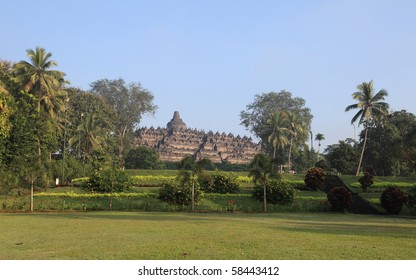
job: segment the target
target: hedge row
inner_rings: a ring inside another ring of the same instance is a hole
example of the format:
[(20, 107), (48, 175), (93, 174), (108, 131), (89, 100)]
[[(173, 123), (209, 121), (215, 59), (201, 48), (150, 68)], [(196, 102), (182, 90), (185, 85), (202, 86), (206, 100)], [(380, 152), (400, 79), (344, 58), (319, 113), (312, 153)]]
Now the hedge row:
[[(372, 188), (382, 188), (384, 189), (390, 187), (407, 188), (416, 186), (416, 183), (402, 182), (375, 182), (370, 186), (370, 190)], [(350, 185), (352, 187), (360, 188), (361, 186), (362, 185), (358, 182), (355, 182)]]
[(157, 197), (157, 193), (151, 193), (147, 192), (141, 193), (126, 193), (122, 192), (116, 193), (77, 193), (71, 192), (53, 193), (49, 193), (44, 192), (40, 193), (34, 194), (34, 196), (39, 197), (57, 197), (66, 198), (64, 197), (71, 198), (97, 198), (108, 197), (119, 198), (117, 197), (123, 198), (121, 197), (128, 198), (132, 198), (153, 197)]

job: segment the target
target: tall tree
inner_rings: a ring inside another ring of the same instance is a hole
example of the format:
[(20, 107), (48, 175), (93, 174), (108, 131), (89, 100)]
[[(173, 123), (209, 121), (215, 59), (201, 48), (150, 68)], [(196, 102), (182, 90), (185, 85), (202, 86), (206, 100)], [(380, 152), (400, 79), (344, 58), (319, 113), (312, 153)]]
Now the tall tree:
[(288, 136), (290, 131), (287, 127), (288, 123), (287, 122), (287, 116), (285, 112), (274, 112), (272, 116), (268, 121), (269, 128), (268, 139), (267, 137), (268, 142), (273, 148), (273, 160), (276, 161), (276, 153), (277, 149), (282, 149), (289, 143)]
[(288, 170), (290, 173), (292, 164), (291, 160), (292, 156), (292, 149), (294, 141), (296, 141), (300, 135), (304, 134), (304, 129), (302, 124), (300, 120), (296, 114), (294, 113), (287, 112), (289, 130), (291, 131), (290, 138), (289, 148), (288, 157)]
[(101, 148), (105, 141), (105, 137), (102, 132), (101, 127), (97, 125), (96, 119), (94, 113), (89, 113), (91, 114), (86, 115), (82, 123), (79, 124), (78, 129), (78, 133), (73, 135), (69, 140), (70, 145), (73, 145), (77, 150), (82, 151), (82, 156), (85, 163), (94, 150)]
[(206, 167), (210, 166), (212, 163), (209, 159), (205, 159), (195, 160), (195, 157), (192, 155), (191, 155), (184, 157), (179, 163), (179, 167), (180, 171), (179, 176), (180, 177), (182, 182), (186, 181), (190, 181), (191, 183), (192, 199), (191, 203), (193, 212), (195, 209), (195, 194), (196, 176), (200, 175)]
[(266, 187), (267, 185), (267, 181), (272, 177), (277, 177), (277, 173), (273, 165), (273, 162), (268, 155), (264, 154), (257, 154), (250, 163), (249, 168), (249, 176), (254, 178), (254, 183), (263, 186), (263, 194), (264, 212), (267, 212), (267, 191)]
[(296, 115), (301, 125), (302, 123), (302, 133), (299, 133), (297, 138), (293, 143), (292, 148), (300, 149), (308, 138), (307, 132), (310, 130), (312, 117), (310, 109), (305, 106), (305, 100), (298, 97), (292, 97), (292, 93), (284, 90), (277, 92), (272, 92), (255, 95), (255, 100), (246, 106), (246, 110), (240, 111), (240, 116), (241, 124), (243, 125), (256, 136), (259, 137), (264, 145), (268, 145), (267, 149), (271, 150), (272, 148), (267, 139), (270, 133), (268, 121), (273, 117), (273, 113), (277, 111), (282, 112), (287, 112)]
[[(39, 114), (38, 135), (37, 139), (38, 145), (38, 156), (39, 162), (41, 157), (41, 143), (43, 139), (52, 130), (51, 127), (57, 126), (57, 112), (64, 110), (63, 101), (65, 93), (63, 90), (63, 86), (65, 82), (64, 78), (65, 74), (62, 72), (55, 70), (51, 70), (51, 68), (57, 66), (57, 63), (51, 59), (52, 54), (46, 51), (42, 47), (37, 47), (36, 50), (30, 49), (27, 50), (27, 55), (30, 61), (21, 61), (14, 65), (15, 75), (15, 81), (21, 85), (23, 90), (34, 95), (37, 101), (37, 110)], [(49, 128), (48, 132), (44, 131)]]
[(345, 110), (346, 112), (355, 109), (359, 110), (354, 116), (351, 121), (351, 124), (355, 123), (358, 119), (358, 125), (363, 124), (365, 129), (364, 138), (360, 159), (357, 170), (356, 175), (357, 177), (359, 175), (366, 146), (368, 134), (368, 129), (371, 121), (377, 122), (382, 121), (384, 117), (388, 114), (388, 110), (389, 106), (384, 100), (388, 93), (385, 89), (382, 89), (374, 95), (373, 81), (371, 80), (369, 83), (363, 82), (357, 86), (358, 91), (354, 92), (352, 95), (353, 99), (358, 101), (357, 103), (347, 106)]
[(127, 86), (123, 79), (113, 80), (104, 79), (91, 83), (91, 92), (102, 96), (115, 111), (114, 124), (115, 122), (115, 133), (118, 139), (118, 153), (120, 164), (120, 168), (124, 163), (123, 159), (125, 151), (129, 144), (130, 137), (135, 127), (137, 127), (143, 115), (148, 113), (153, 114), (158, 107), (152, 103), (154, 98), (151, 92), (143, 88), (140, 83), (132, 83)]
[(315, 137), (315, 140), (318, 141), (317, 159), (317, 161), (319, 161), (320, 151), (321, 141), (325, 140), (325, 138), (323, 134), (319, 133), (317, 133)]
[(11, 107), (12, 101), (12, 96), (8, 91), (1, 80), (0, 81), (0, 138), (8, 136), (11, 129), (11, 125), (10, 118), (13, 112), (12, 105)]

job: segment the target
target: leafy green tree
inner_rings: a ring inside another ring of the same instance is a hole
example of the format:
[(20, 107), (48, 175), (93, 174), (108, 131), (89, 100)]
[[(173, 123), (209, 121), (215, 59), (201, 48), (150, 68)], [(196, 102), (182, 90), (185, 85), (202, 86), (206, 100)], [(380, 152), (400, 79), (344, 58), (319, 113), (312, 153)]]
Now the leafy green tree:
[(249, 176), (253, 178), (255, 184), (263, 187), (263, 194), (264, 212), (267, 212), (267, 183), (270, 178), (279, 178), (278, 173), (273, 164), (273, 160), (269, 156), (265, 154), (257, 154), (250, 163), (249, 168)]
[(338, 172), (342, 174), (347, 174), (351, 175), (355, 174), (356, 163), (359, 158), (359, 150), (355, 141), (351, 139), (345, 139), (347, 140), (337, 142), (339, 144), (328, 145), (324, 152), (327, 160), (330, 166)]
[(269, 135), (269, 127), (267, 120), (272, 118), (274, 112), (278, 111), (281, 112), (287, 112), (296, 115), (299, 124), (302, 124), (302, 129), (297, 136), (296, 141), (293, 141), (293, 148), (302, 148), (308, 137), (307, 132), (310, 130), (312, 118), (309, 108), (305, 107), (305, 100), (298, 97), (293, 97), (290, 92), (282, 90), (278, 93), (274, 92), (259, 94), (255, 96), (255, 100), (245, 107), (247, 109), (240, 112), (240, 116), (241, 124), (245, 126), (251, 132), (262, 140), (264, 144), (268, 144), (267, 139)]
[[(378, 126), (371, 123), (368, 129), (368, 138), (366, 152), (364, 156), (364, 161), (367, 163), (365, 167), (374, 174), (381, 176), (411, 176), (415, 170), (412, 166), (412, 158), (416, 159), (412, 153), (414, 142), (412, 139), (411, 135), (416, 126), (416, 116), (403, 110), (402, 111), (392, 112), (387, 116), (383, 126)], [(362, 132), (360, 137), (364, 137)]]
[(94, 115), (94, 126), (96, 126), (107, 139), (106, 144), (106, 152), (110, 154), (115, 158), (116, 150), (115, 140), (113, 136), (114, 129), (114, 121), (115, 111), (107, 102), (103, 97), (75, 88), (67, 89), (69, 98), (68, 115), (69, 120), (67, 129), (68, 131), (68, 139), (72, 139), (71, 145), (68, 148), (68, 153), (80, 159), (89, 152), (84, 150), (84, 146), (80, 144), (82, 131), (79, 129), (86, 120), (86, 116)]
[(139, 146), (141, 147), (134, 148), (129, 150), (125, 158), (125, 167), (128, 169), (160, 169), (163, 167), (163, 163), (160, 160), (159, 154), (153, 149), (149, 148), (145, 146)]
[(315, 137), (315, 140), (318, 141), (317, 159), (317, 162), (319, 162), (320, 151), (321, 141), (325, 140), (325, 138), (323, 134), (319, 133), (317, 133)]
[(104, 79), (93, 82), (91, 85), (91, 92), (103, 97), (114, 110), (115, 114), (114, 116), (115, 134), (117, 138), (118, 146), (118, 154), (120, 166), (124, 166), (124, 160), (125, 152), (129, 146), (134, 128), (137, 127), (140, 122), (142, 115), (147, 114), (153, 114), (158, 107), (152, 103), (154, 98), (150, 91), (143, 88), (140, 83), (132, 83), (127, 86), (123, 79), (113, 80)]
[(358, 125), (363, 124), (365, 129), (362, 150), (356, 174), (357, 177), (359, 173), (361, 168), (361, 167), (368, 136), (368, 130), (371, 121), (376, 123), (382, 121), (388, 113), (388, 108), (389, 106), (384, 100), (388, 93), (386, 90), (382, 89), (374, 95), (373, 81), (371, 80), (369, 83), (363, 82), (357, 86), (358, 91), (352, 94), (353, 99), (358, 101), (357, 103), (347, 106), (345, 110), (346, 112), (354, 109), (358, 109), (358, 112), (354, 116), (351, 121), (352, 124), (358, 120)]
[(194, 156), (190, 155), (185, 157), (179, 162), (178, 166), (180, 170), (178, 178), (182, 184), (186, 184), (187, 182), (191, 182), (192, 200), (192, 212), (195, 208), (195, 186), (197, 182), (195, 177), (203, 172), (204, 168), (211, 165), (213, 163), (209, 159), (205, 159), (195, 160)]

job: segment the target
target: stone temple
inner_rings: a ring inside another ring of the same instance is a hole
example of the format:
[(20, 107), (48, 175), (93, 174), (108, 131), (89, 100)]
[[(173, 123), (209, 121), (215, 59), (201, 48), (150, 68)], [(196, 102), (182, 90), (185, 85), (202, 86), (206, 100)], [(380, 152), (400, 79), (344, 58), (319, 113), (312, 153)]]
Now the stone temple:
[(154, 149), (159, 153), (161, 161), (174, 162), (179, 162), (184, 156), (193, 155), (198, 160), (206, 157), (215, 163), (226, 162), (234, 164), (247, 164), (253, 159), (255, 155), (261, 151), (261, 144), (252, 142), (252, 138), (236, 136), (230, 133), (229, 134), (209, 131), (208, 134), (202, 130), (192, 129), (187, 128), (185, 122), (181, 119), (178, 111), (175, 111), (172, 119), (167, 123), (166, 128), (145, 128), (141, 128), (136, 131), (135, 146), (146, 146)]

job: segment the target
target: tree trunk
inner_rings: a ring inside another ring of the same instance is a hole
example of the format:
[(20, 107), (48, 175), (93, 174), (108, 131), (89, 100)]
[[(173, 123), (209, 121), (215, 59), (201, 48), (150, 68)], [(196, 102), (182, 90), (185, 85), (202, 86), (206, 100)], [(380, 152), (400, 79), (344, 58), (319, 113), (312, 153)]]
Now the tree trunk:
[(195, 208), (194, 210), (195, 204), (195, 187), (194, 178), (192, 178), (192, 203), (191, 201), (192, 205), (192, 212), (194, 212)]
[(267, 212), (267, 204), (266, 189), (266, 185), (264, 185), (264, 212)]
[(290, 175), (291, 167), (291, 156), (293, 141), (293, 137), (291, 137), (289, 149), (288, 158), (288, 172)]
[(31, 188), (30, 203), (30, 212), (33, 212), (34, 208), (34, 203), (33, 199), (34, 191), (34, 180), (32, 177), (31, 184)]
[(366, 145), (368, 129), (368, 123), (366, 123), (365, 134), (365, 136), (362, 150), (359, 163), (356, 174), (356, 176), (358, 176), (361, 168), (364, 152)]

